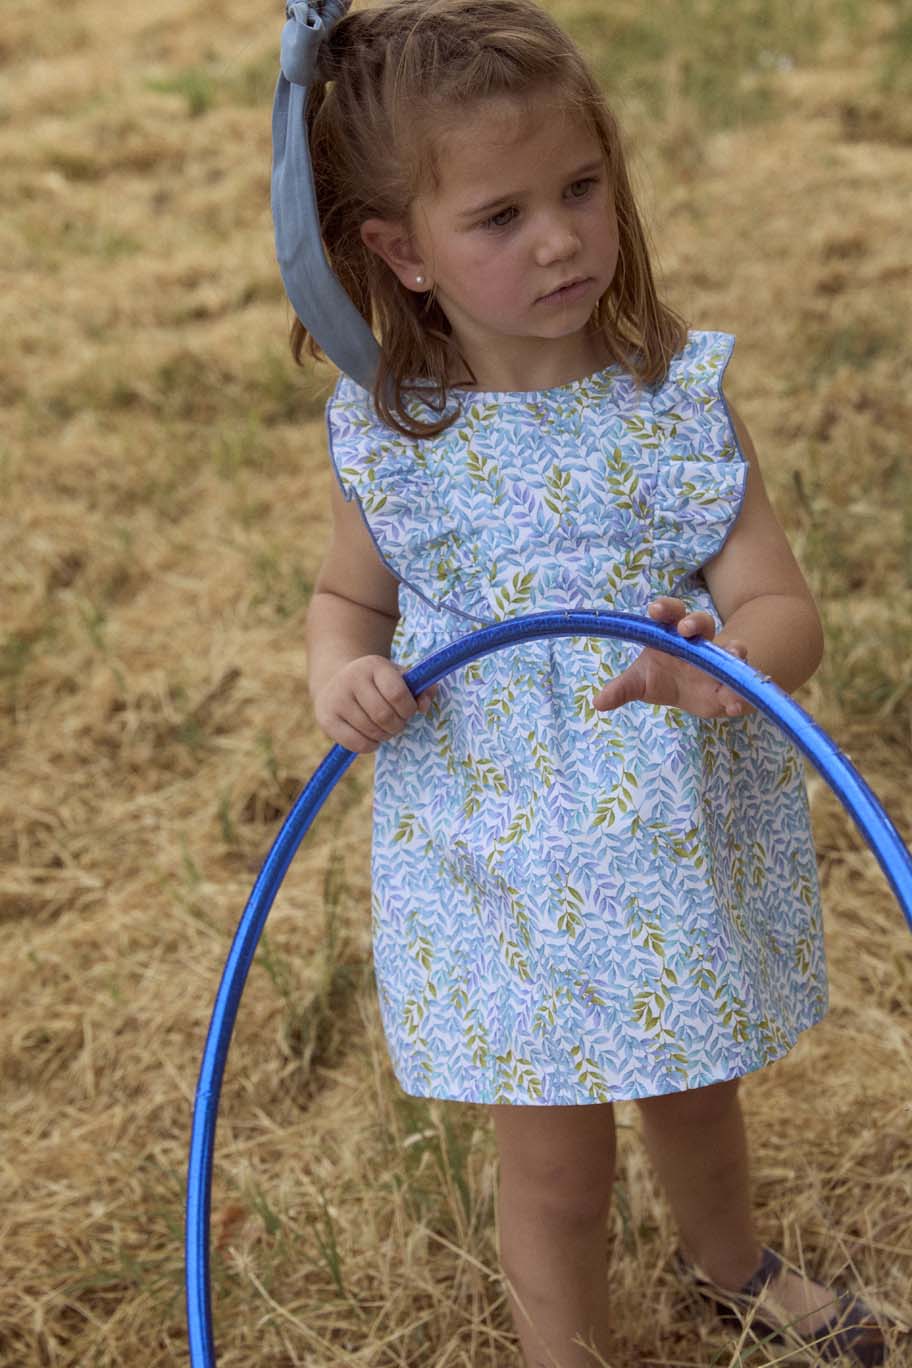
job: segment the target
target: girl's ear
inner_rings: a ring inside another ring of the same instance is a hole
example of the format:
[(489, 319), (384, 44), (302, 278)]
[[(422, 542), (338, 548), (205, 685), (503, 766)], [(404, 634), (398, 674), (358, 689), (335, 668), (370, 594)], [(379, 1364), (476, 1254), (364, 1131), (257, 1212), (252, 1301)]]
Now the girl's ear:
[(424, 261), (413, 238), (403, 224), (394, 221), (372, 218), (361, 224), (360, 233), (363, 243), (386, 263), (405, 287), (419, 293), (425, 293), (430, 287)]

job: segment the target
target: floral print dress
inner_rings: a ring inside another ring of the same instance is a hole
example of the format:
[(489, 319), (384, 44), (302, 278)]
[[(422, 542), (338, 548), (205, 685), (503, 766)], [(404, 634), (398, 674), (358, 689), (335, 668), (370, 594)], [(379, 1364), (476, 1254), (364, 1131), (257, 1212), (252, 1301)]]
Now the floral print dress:
[[(761, 716), (705, 721), (674, 709), (638, 703), (601, 715), (591, 705), (598, 686), (633, 660), (638, 647), (609, 639), (565, 638), (516, 644), (468, 665), (442, 681), (430, 712), (381, 747), (376, 756), (372, 868), (374, 964), (383, 1023), (396, 1075), (408, 1094), (486, 1103), (585, 1104), (663, 1094), (743, 1075), (781, 1056), (826, 1011), (827, 989), (815, 861), (800, 755), (774, 725)], [(455, 425), (430, 439), (408, 439), (379, 423), (366, 390), (342, 376), (327, 409), (330, 449), (343, 492), (357, 500), (379, 553), (400, 582), (400, 618), (392, 658), (406, 666), (483, 624), (530, 612), (586, 608), (644, 613), (652, 597), (668, 593), (716, 613), (699, 569), (720, 550), (739, 513), (748, 472), (720, 388), (734, 339), (720, 332), (693, 332), (661, 385), (642, 390), (617, 366), (546, 391), (464, 394)]]

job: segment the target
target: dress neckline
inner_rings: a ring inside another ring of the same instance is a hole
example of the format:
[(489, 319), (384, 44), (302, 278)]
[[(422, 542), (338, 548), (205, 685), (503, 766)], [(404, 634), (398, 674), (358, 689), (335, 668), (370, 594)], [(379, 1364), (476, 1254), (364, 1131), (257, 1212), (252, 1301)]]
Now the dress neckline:
[(611, 363), (584, 376), (542, 389), (518, 390), (492, 390), (451, 387), (447, 394), (470, 401), (509, 401), (522, 402), (539, 401), (566, 394), (574, 393), (609, 377), (626, 373), (618, 363)]

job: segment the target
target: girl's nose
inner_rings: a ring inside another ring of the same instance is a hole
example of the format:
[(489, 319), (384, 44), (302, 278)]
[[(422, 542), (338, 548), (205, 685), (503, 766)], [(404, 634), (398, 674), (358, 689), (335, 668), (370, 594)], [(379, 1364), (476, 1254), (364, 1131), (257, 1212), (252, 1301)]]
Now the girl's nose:
[(542, 224), (536, 247), (536, 263), (541, 266), (547, 266), (570, 258), (580, 249), (580, 238), (575, 226), (562, 216), (555, 216)]

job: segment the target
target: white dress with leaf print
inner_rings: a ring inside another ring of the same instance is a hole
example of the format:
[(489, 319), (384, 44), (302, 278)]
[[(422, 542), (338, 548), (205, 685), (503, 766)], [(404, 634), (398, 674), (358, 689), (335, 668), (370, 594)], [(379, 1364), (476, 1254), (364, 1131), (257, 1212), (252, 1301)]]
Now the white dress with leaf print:
[[(373, 940), (380, 1009), (396, 1075), (408, 1094), (488, 1103), (583, 1104), (663, 1094), (743, 1075), (781, 1056), (826, 1011), (827, 991), (815, 863), (800, 755), (762, 716), (707, 722), (673, 709), (637, 703), (600, 715), (590, 705), (598, 686), (629, 663), (639, 648), (611, 640), (572, 638), (519, 643), (471, 664), (441, 682), (434, 706), (376, 753), (373, 857)], [(543, 392), (463, 394), (461, 418), (440, 436), (415, 441), (380, 424), (365, 390), (343, 376), (327, 409), (332, 456), (345, 495), (357, 499), (381, 556), (400, 581), (400, 613), (392, 657), (407, 666), (481, 624), (545, 609), (614, 609), (639, 613), (660, 593), (715, 611), (699, 570), (720, 550), (739, 513), (747, 473), (719, 387), (734, 341), (725, 333), (693, 332), (662, 385), (642, 391), (617, 367)]]

